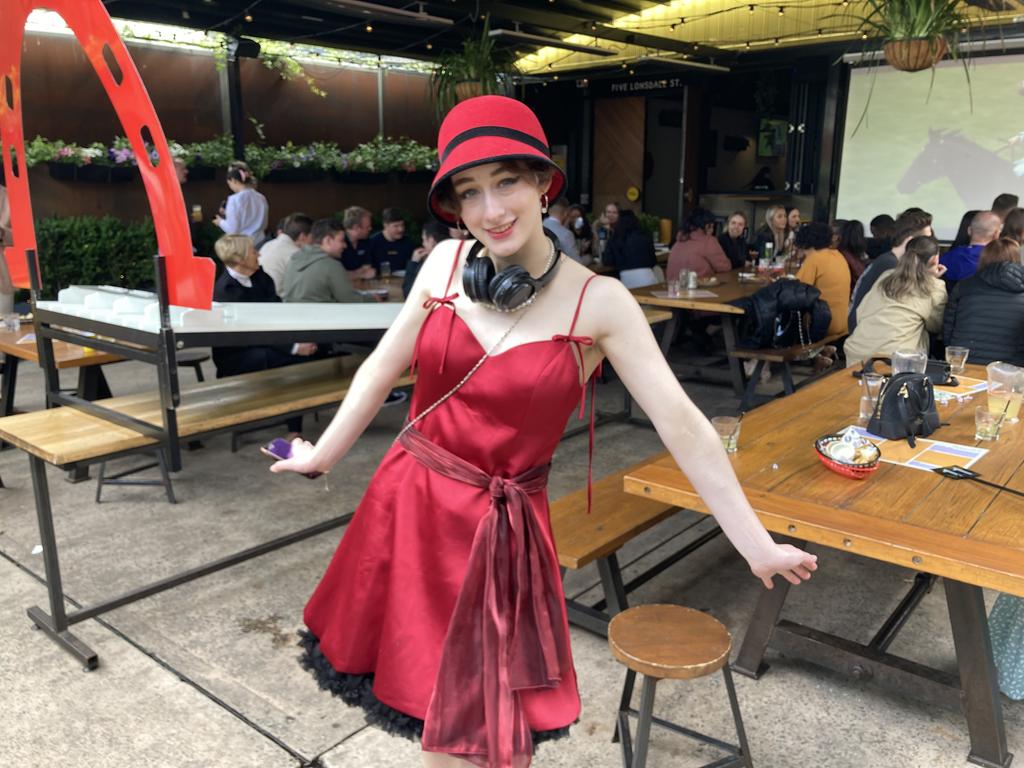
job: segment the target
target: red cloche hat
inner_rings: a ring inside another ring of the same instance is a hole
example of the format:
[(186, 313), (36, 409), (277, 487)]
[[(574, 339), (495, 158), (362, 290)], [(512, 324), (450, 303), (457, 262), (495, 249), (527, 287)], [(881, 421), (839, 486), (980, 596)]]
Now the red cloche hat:
[(442, 208), (438, 203), (435, 194), (440, 184), (453, 175), (476, 165), (512, 159), (539, 160), (549, 163), (554, 171), (548, 195), (554, 201), (565, 186), (564, 173), (551, 159), (546, 137), (538, 119), (530, 108), (518, 100), (498, 95), (486, 95), (459, 102), (446, 116), (438, 133), (438, 150), (440, 165), (432, 184), (428, 197), (428, 206), (435, 218), (448, 225), (456, 225), (456, 217)]

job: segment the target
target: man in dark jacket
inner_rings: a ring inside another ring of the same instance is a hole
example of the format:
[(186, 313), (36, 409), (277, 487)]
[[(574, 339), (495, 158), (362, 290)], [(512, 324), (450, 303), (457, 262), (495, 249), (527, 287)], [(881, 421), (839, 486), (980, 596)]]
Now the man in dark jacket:
[(944, 317), (943, 338), (946, 345), (967, 347), (970, 351), (968, 361), (972, 363), (985, 364), (998, 360), (1024, 367), (1024, 267), (1019, 262), (1020, 248), (1014, 240), (1002, 238), (987, 245), (982, 251), (977, 272), (972, 276), (958, 282), (949, 295)]

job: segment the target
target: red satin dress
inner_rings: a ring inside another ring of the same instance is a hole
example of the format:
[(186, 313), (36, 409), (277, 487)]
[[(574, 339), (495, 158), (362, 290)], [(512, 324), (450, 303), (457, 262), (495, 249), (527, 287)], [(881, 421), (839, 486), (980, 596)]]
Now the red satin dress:
[[(454, 395), (401, 436), (385, 455), (325, 574), (306, 607), (303, 665), (317, 676), (322, 687), (367, 710), (369, 720), (390, 731), (421, 738), (424, 750), (451, 754), (488, 768), (521, 768), (529, 764), (534, 742), (563, 735), (579, 715), (580, 704), (570, 650), (564, 598), (550, 525), (546, 485), (548, 467), (570, 414), (583, 399), (582, 348), (593, 340), (572, 335), (587, 285), (583, 287), (567, 334), (514, 346), (489, 358)], [(429, 407), (459, 382), (485, 351), (458, 314), (447, 287), (444, 296), (432, 299), (416, 345), (417, 381), (411, 404), (411, 417)]]

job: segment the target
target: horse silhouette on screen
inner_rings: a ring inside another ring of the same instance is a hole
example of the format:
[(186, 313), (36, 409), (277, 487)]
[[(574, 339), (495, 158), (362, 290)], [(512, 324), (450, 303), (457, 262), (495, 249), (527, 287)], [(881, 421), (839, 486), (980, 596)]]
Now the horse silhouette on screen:
[(973, 141), (957, 130), (929, 130), (928, 142), (910, 164), (897, 184), (897, 191), (903, 194), (915, 193), (922, 185), (947, 176), (967, 209), (976, 205), (977, 201), (990, 199), (1002, 192), (1021, 193), (1024, 189), (1024, 181), (1015, 173), (1013, 160), (1002, 157), (998, 152), (1005, 150), (1007, 145), (996, 151), (989, 150)]

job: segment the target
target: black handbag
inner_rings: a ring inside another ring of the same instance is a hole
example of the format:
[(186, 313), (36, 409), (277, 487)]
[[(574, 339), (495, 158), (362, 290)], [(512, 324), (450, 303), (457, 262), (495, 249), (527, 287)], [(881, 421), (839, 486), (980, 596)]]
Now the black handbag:
[(927, 437), (939, 428), (940, 421), (936, 407), (932, 381), (924, 374), (908, 372), (898, 374), (890, 378), (882, 388), (867, 427), (868, 432), (887, 439), (906, 439), (911, 447), (916, 447), (916, 436)]

